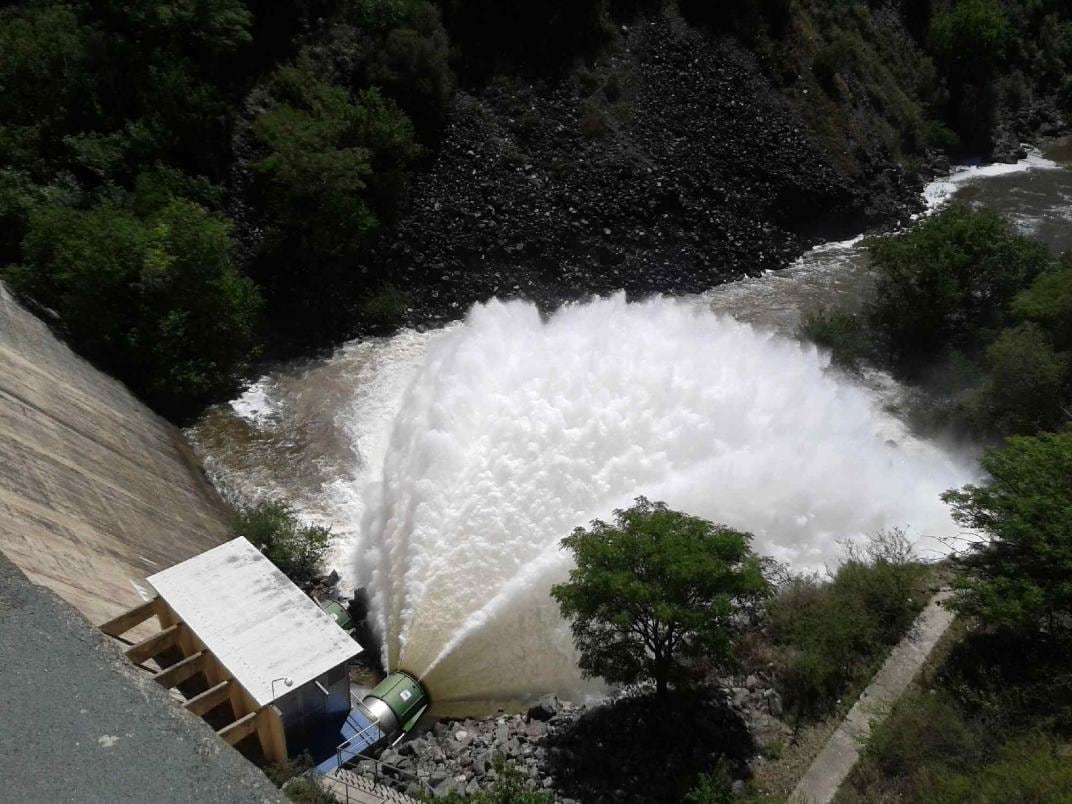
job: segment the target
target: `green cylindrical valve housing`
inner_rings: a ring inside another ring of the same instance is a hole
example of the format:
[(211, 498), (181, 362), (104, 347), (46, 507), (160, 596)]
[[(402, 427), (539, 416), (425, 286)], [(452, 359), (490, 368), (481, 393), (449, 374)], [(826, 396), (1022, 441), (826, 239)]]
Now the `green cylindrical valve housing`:
[(385, 734), (390, 735), (408, 732), (416, 724), (420, 717), (427, 709), (430, 701), (426, 691), (417, 679), (403, 671), (397, 671), (390, 674), (363, 698), (363, 704), (376, 719)]

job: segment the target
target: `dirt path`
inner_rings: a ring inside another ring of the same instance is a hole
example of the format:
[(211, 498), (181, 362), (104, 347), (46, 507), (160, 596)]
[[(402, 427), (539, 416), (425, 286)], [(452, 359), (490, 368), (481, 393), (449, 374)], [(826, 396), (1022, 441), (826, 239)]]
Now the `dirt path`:
[(797, 785), (789, 799), (792, 804), (829, 804), (859, 758), (860, 749), (870, 733), (872, 724), (885, 718), (891, 707), (911, 683), (935, 646), (954, 620), (954, 614), (943, 604), (952, 593), (944, 589), (932, 598), (917, 619), (911, 632), (891, 652), (887, 660), (827, 742)]

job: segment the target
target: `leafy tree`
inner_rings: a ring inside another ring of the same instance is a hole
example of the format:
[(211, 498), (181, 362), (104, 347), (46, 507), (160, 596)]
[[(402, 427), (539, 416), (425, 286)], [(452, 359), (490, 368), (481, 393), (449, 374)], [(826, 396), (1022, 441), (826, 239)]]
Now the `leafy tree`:
[(899, 236), (876, 239), (868, 244), (873, 268), (880, 276), (868, 316), (873, 326), (884, 336), (894, 357), (904, 360), (915, 359), (951, 342), (969, 344), (1006, 323), (1012, 299), (1039, 275), (1055, 267), (1055, 259), (1045, 246), (1015, 233), (1009, 223), (993, 212), (954, 205)]
[(69, 115), (82, 107), (89, 84), (86, 65), (89, 47), (86, 31), (81, 25), (73, 7), (61, 4), (44, 4), (26, 7), (11, 7), (0, 10), (0, 164), (28, 169), (38, 178), (47, 173), (47, 165), (59, 155)]
[(1049, 333), (1057, 349), (1072, 349), (1072, 254), (1067, 254), (1063, 257), (1061, 269), (1045, 273), (1039, 276), (1030, 287), (1019, 294), (1013, 302), (1013, 311), (1018, 318), (1039, 324)]
[(323, 562), (330, 547), (330, 529), (322, 526), (302, 524), (293, 508), (283, 501), (268, 501), (239, 512), (236, 517), (232, 530), (235, 536), (244, 537), (261, 550), (271, 562), (301, 588), (308, 589), (322, 576)]
[(682, 659), (702, 656), (722, 663), (730, 658), (736, 629), (734, 619), (738, 606), (764, 596), (768, 588), (758, 559), (749, 548), (751, 535), (670, 509), (664, 504), (639, 497), (631, 508), (615, 511), (613, 524), (594, 519), (589, 529), (578, 528), (561, 542), (577, 562), (566, 583), (555, 585), (550, 592), (571, 624), (575, 642), (581, 654), (580, 666), (584, 674), (626, 684), (653, 678), (658, 695), (665, 695), (671, 682), (682, 682), (688, 675)]
[(977, 616), (991, 625), (1022, 631), (1064, 634), (1072, 627), (1072, 426), (1060, 432), (1010, 438), (1004, 448), (989, 450), (981, 462), (991, 479), (984, 484), (946, 492), (942, 497), (951, 507), (955, 520), (981, 537), (955, 558), (957, 596), (955, 603), (958, 611)]
[(174, 199), (145, 219), (115, 202), (105, 202), (86, 210), (44, 204), (32, 212), (23, 248), (24, 261), (6, 274), (15, 289), (56, 310), (81, 351), (110, 369), (165, 412), (181, 414), (229, 387), (235, 365), (245, 357), (252, 342), (260, 302), (256, 287), (236, 271), (232, 263), (228, 223), (189, 201)]
[(990, 375), (981, 397), (981, 403), (986, 420), (999, 432), (1005, 434), (1030, 434), (1059, 427), (1068, 417), (1064, 407), (1069, 376), (1069, 355), (1056, 353), (1044, 332), (1036, 324), (1028, 323), (1004, 331), (987, 350), (987, 359)]
[(988, 70), (1001, 63), (1012, 41), (1013, 31), (1001, 5), (997, 0), (955, 0), (947, 10), (933, 17), (931, 28), (931, 44), (935, 53), (947, 63), (955, 66), (959, 71)]
[(318, 78), (309, 62), (277, 70), (269, 90), (276, 101), (254, 121), (254, 134), (268, 151), (254, 166), (265, 185), (266, 205), (271, 213), (277, 241), (293, 243), (297, 248), (325, 256), (353, 255), (366, 237), (378, 224), (377, 209), (382, 209), (400, 194), (410, 168), (420, 153), (409, 119), (373, 88), (352, 99), (346, 90)]

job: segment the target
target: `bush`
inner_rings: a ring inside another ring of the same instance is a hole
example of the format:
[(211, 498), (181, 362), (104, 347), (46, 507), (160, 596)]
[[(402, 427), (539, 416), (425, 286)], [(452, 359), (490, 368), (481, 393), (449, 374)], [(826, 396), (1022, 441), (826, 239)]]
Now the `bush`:
[(777, 654), (778, 688), (798, 720), (822, 718), (836, 709), (837, 700), (868, 680), (891, 646), (902, 638), (926, 602), (928, 569), (913, 559), (908, 542), (900, 532), (878, 534), (863, 552), (853, 550), (827, 583), (812, 577), (798, 577), (782, 588), (768, 606), (768, 630)]
[(390, 331), (397, 328), (402, 322), (406, 309), (406, 298), (396, 285), (386, 284), (364, 300), (361, 305), (361, 315), (372, 328), (379, 331)]
[(1071, 426), (1058, 433), (1045, 433), (1038, 436), (1010, 438), (1003, 449), (988, 450), (981, 463), (991, 479), (981, 486), (969, 485), (960, 490), (946, 492), (941, 498), (951, 506), (954, 520), (981, 538), (955, 557), (957, 611), (979, 617), (985, 623), (1022, 634), (1046, 633), (1056, 638), (1072, 632), (1072, 532), (1072, 431)]
[(829, 351), (834, 364), (850, 369), (855, 368), (872, 350), (871, 340), (859, 315), (835, 310), (821, 309), (806, 316), (801, 323), (799, 334), (803, 338), (812, 342)]
[(947, 10), (933, 17), (930, 35), (932, 49), (938, 57), (961, 73), (966, 74), (976, 71), (987, 72), (1003, 62), (1013, 37), (1013, 31), (1002, 7), (998, 0), (955, 0)]
[[(400, 106), (425, 141), (433, 141), (445, 122), (449, 103), (455, 84), (455, 77), (449, 65), (449, 42), (437, 7), (431, 3), (418, 1), (395, 4), (402, 7), (390, 23), (373, 28), (378, 36), (378, 44), (368, 49), (363, 79), (365, 83), (379, 88)], [(375, 4), (362, 4), (362, 8)]]
[(229, 222), (186, 200), (174, 199), (145, 219), (114, 203), (102, 203), (86, 211), (48, 204), (32, 211), (23, 245), (24, 261), (6, 274), (14, 289), (57, 311), (78, 350), (109, 369), (162, 411), (179, 416), (230, 388), (235, 369), (249, 352), (261, 301), (254, 284), (239, 275), (232, 264)]
[(1072, 712), (1072, 682), (1068, 650), (1020, 636), (975, 629), (956, 642), (938, 669), (927, 671), (920, 687), (910, 691), (895, 705), (889, 717), (874, 728), (859, 762), (839, 793), (839, 801), (904, 801), (922, 804), (984, 801), (1017, 802), (1065, 801), (1070, 782), (1069, 763), (1062, 755)]
[(987, 428), (1005, 435), (1025, 435), (1056, 428), (1069, 418), (1065, 406), (1070, 372), (1068, 356), (1056, 354), (1047, 337), (1038, 326), (1029, 323), (1004, 331), (987, 351), (987, 362), (990, 374), (977, 402), (982, 421)]
[(696, 783), (683, 799), (686, 804), (733, 804), (738, 800), (732, 789), (733, 779), (723, 758), (713, 771), (699, 776)]
[(924, 139), (927, 146), (933, 148), (945, 151), (953, 151), (960, 147), (960, 137), (944, 123), (934, 120), (926, 122), (924, 126)]
[(373, 88), (353, 98), (344, 89), (318, 78), (309, 62), (279, 69), (271, 82), (270, 93), (275, 101), (253, 121), (254, 134), (267, 152), (254, 166), (264, 185), (265, 204), (271, 215), (276, 245), (286, 243), (300, 250), (303, 259), (355, 255), (379, 221), (378, 215), (391, 207), (400, 195), (412, 165), (420, 153), (411, 124), (398, 108)]
[(244, 537), (260, 550), (285, 574), (298, 586), (308, 591), (323, 574), (323, 562), (330, 548), (330, 529), (320, 526), (302, 524), (294, 510), (284, 502), (262, 502), (254, 507), (239, 512), (236, 517), (232, 529), (235, 536)]
[(1030, 287), (1015, 297), (1012, 308), (1015, 315), (1020, 319), (1037, 323), (1049, 333), (1056, 349), (1072, 349), (1072, 255), (1066, 254), (1063, 259), (1061, 269), (1045, 273), (1039, 276)]
[(956, 205), (945, 210), (901, 235), (873, 240), (868, 244), (873, 268), (880, 276), (867, 318), (888, 345), (892, 358), (912, 362), (948, 344), (962, 347), (988, 338), (1010, 319), (1010, 307), (1015, 295), (1029, 286), (1036, 277), (1055, 267), (1055, 259), (1045, 246), (1015, 233), (1010, 225), (995, 212)]

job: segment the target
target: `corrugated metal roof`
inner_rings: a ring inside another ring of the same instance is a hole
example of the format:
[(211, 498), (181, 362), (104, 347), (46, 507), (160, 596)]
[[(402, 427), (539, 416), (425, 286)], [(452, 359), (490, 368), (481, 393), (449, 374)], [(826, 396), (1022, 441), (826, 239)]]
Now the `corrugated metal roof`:
[[(147, 578), (157, 592), (260, 705), (268, 704), (361, 652), (362, 648), (245, 538), (238, 538)], [(273, 695), (272, 680), (285, 677), (293, 679), (292, 687), (278, 681)]]

